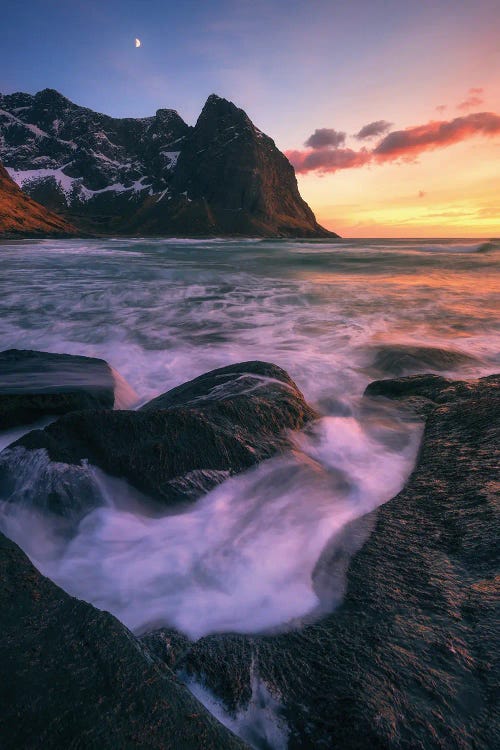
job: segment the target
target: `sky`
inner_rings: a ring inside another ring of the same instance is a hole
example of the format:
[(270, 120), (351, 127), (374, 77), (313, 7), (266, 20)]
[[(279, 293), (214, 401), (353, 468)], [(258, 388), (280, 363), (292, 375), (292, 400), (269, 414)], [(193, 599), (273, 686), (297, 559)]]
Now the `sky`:
[[(55, 88), (76, 103), (115, 116), (146, 116), (163, 107), (176, 109), (187, 122), (193, 125), (207, 97), (214, 92), (235, 102), (288, 156), (296, 168), (300, 191), (322, 224), (346, 237), (499, 237), (500, 233), (500, 0), (234, 0), (23, 0), (2, 0), (2, 22), (4, 33), (0, 50), (0, 93)], [(135, 48), (135, 37), (141, 38), (141, 48)]]

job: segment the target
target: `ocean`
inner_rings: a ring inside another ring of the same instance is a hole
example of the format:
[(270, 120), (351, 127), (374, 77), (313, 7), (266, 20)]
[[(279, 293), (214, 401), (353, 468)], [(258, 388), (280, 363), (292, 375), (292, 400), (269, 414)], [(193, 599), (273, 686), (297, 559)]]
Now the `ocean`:
[[(61, 539), (53, 520), (26, 506), (16, 508), (0, 500), (0, 528), (24, 548), (39, 569), (70, 593), (112, 612), (137, 634), (159, 626), (174, 627), (194, 639), (213, 632), (268, 632), (291, 627), (336, 606), (342, 600), (344, 579), (340, 573), (333, 596), (323, 602), (312, 578), (323, 549), (353, 520), (376, 508), (399, 492), (415, 463), (423, 424), (403, 408), (391, 404), (367, 405), (362, 391), (374, 379), (431, 371), (454, 378), (473, 378), (499, 371), (498, 303), (500, 242), (479, 240), (229, 240), (122, 239), (15, 241), (1, 243), (0, 348), (32, 349), (103, 357), (121, 376), (118, 406), (131, 409), (179, 384), (216, 367), (248, 360), (265, 360), (284, 367), (322, 417), (311, 430), (295, 436), (296, 449), (226, 481), (196, 502), (188, 511), (152, 515), (144, 512), (137, 491), (89, 466), (102, 493), (102, 506), (85, 516), (72, 539)], [(36, 487), (38, 468), (26, 464), (24, 481)], [(0, 447), (4, 447), (28, 428), (0, 434)]]

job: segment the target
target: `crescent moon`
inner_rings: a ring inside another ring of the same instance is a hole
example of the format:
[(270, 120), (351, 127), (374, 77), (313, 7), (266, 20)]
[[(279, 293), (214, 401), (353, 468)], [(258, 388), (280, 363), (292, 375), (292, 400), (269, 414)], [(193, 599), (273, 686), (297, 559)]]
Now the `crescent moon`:
[(141, 40), (139, 38), (135, 38), (135, 47), (137, 48), (141, 47)]

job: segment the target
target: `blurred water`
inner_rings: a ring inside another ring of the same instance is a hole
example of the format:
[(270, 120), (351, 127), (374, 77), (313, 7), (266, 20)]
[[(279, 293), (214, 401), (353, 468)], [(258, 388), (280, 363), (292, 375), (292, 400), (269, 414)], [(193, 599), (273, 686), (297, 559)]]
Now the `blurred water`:
[[(250, 359), (268, 360), (285, 368), (324, 417), (309, 435), (297, 436), (297, 450), (226, 482), (200, 500), (188, 514), (156, 516), (141, 510), (141, 498), (123, 483), (87, 467), (102, 496), (102, 506), (83, 519), (76, 535), (64, 543), (53, 520), (31, 509), (1, 505), (0, 526), (26, 549), (39, 568), (70, 592), (111, 611), (138, 633), (162, 625), (174, 626), (194, 638), (213, 631), (253, 632), (285, 626), (322, 609), (321, 595), (313, 583), (313, 571), (324, 547), (351, 521), (392, 497), (404, 483), (415, 459), (421, 427), (393, 409), (366, 409), (360, 399), (367, 382), (382, 374), (373, 369), (374, 354), (380, 345), (423, 345), (458, 350), (476, 358), (453, 365), (444, 375), (473, 377), (498, 370), (499, 352), (496, 324), (499, 244), (494, 242), (381, 240), (375, 241), (162, 240), (118, 239), (3, 243), (0, 303), (0, 348), (28, 348), (104, 357), (133, 386), (142, 402), (212, 368)], [(328, 593), (329, 607), (339, 602), (343, 587), (337, 580), (338, 591)], [(20, 462), (19, 481), (36, 488), (37, 477), (23, 474)], [(23, 465), (30, 473), (44, 456)], [(0, 444), (7, 445), (11, 436), (3, 434)]]

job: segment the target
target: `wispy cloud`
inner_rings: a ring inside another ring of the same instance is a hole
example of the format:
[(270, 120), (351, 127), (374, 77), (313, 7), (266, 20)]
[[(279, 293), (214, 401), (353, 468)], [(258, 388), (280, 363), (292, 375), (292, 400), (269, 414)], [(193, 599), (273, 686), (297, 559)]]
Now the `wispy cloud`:
[(370, 139), (370, 138), (383, 135), (389, 131), (392, 124), (385, 120), (377, 120), (366, 125), (362, 127), (358, 133), (354, 137), (360, 140)]
[[(321, 173), (333, 173), (339, 170), (363, 166), (367, 164), (414, 160), (418, 156), (425, 152), (450, 146), (475, 136), (491, 137), (500, 134), (500, 116), (490, 112), (478, 112), (449, 120), (433, 121), (426, 124), (389, 132), (371, 151), (365, 148), (358, 150), (344, 147), (340, 148), (335, 146), (285, 152), (297, 172), (304, 173), (315, 171)], [(310, 143), (311, 139), (307, 139), (306, 144)]]
[(316, 171), (324, 173), (328, 172), (332, 173), (339, 170), (363, 166), (371, 159), (371, 153), (363, 149), (358, 151), (347, 148), (339, 148), (329, 149), (325, 148), (309, 151), (289, 151), (285, 152), (287, 157), (294, 167), (297, 172), (305, 173), (312, 171)]
[(484, 92), (483, 88), (472, 87), (474, 88), (470, 88), (465, 99), (457, 105), (457, 109), (465, 111), (481, 105), (484, 101), (483, 96)]

